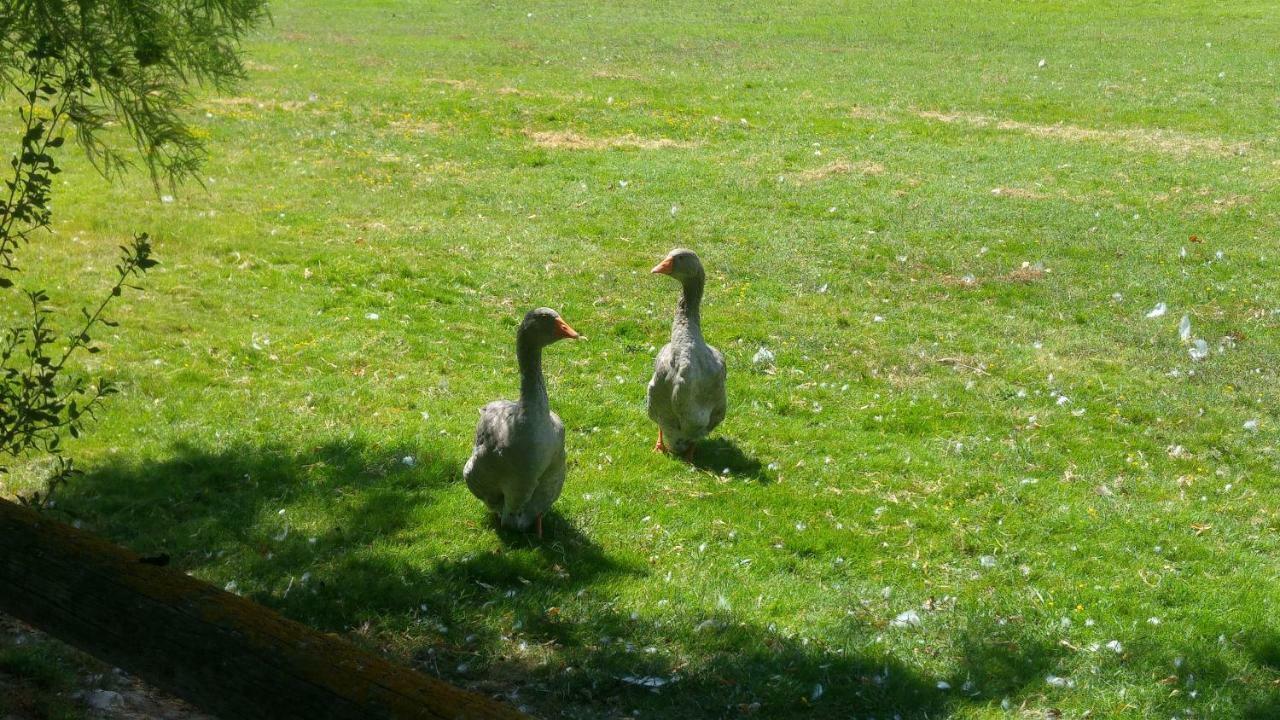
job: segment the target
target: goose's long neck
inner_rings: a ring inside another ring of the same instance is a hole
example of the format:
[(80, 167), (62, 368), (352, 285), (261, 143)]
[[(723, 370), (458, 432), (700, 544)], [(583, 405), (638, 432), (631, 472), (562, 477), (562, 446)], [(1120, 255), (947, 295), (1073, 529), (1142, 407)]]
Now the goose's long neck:
[(700, 324), (700, 310), (705, 284), (705, 277), (701, 272), (694, 277), (682, 282), (683, 288), (681, 297), (678, 302), (672, 328), (672, 341), (683, 339), (702, 341), (702, 336)]
[(542, 347), (522, 336), (517, 339), (517, 356), (521, 377), (520, 403), (526, 412), (545, 414), (549, 412), (548, 399), (543, 376), (541, 360), (542, 356)]

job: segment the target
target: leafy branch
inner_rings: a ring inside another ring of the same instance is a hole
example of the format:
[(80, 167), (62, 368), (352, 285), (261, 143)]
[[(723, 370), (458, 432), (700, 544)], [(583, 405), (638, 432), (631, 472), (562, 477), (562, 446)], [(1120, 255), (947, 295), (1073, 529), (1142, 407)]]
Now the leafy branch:
[[(93, 344), (91, 333), (99, 326), (115, 327), (119, 324), (105, 317), (104, 313), (110, 303), (121, 295), (131, 278), (140, 276), (158, 263), (153, 257), (149, 236), (143, 234), (135, 237), (131, 245), (121, 247), (121, 261), (115, 266), (116, 279), (109, 291), (92, 312), (82, 308), (83, 323), (69, 334), (61, 348), (48, 324), (52, 311), (45, 291), (26, 291), (30, 317), (28, 325), (5, 329), (0, 337), (0, 370), (5, 396), (0, 408), (0, 454), (15, 458), (33, 451), (54, 457), (55, 465), (44, 490), (19, 498), (23, 503), (42, 507), (48, 504), (57, 488), (77, 473), (72, 461), (62, 456), (60, 438), (63, 431), (79, 438), (86, 420), (95, 417), (95, 411), (105, 398), (116, 393), (117, 389), (110, 381), (100, 378), (90, 386), (82, 377), (61, 381), (66, 364), (77, 352), (98, 353), (101, 347)], [(1, 465), (0, 474), (8, 471)]]
[(0, 0), (0, 77), (11, 87), (26, 86), (13, 80), (27, 70), (9, 63), (34, 51), (50, 61), (56, 74), (64, 78), (76, 77), (81, 81), (69, 96), (68, 114), (76, 127), (75, 139), (98, 169), (109, 176), (128, 166), (126, 150), (107, 129), (111, 124), (120, 124), (157, 184), (193, 177), (204, 155), (203, 145), (187, 124), (184, 111), (191, 103), (190, 87), (207, 85), (221, 89), (244, 76), (238, 42), (267, 14), (265, 0)]
[(60, 170), (53, 157), (70, 137), (105, 176), (127, 167), (130, 147), (145, 163), (155, 184), (193, 178), (205, 149), (186, 121), (192, 86), (207, 85), (222, 89), (243, 75), (238, 43), (266, 13), (265, 0), (0, 0), (0, 101), (17, 95), (20, 137), (0, 194), (0, 300), (18, 305), (4, 314), (26, 317), (18, 325), (0, 329), (0, 476), (8, 472), (12, 461), (31, 456), (48, 456), (54, 464), (44, 490), (19, 499), (32, 506), (49, 506), (55, 491), (78, 471), (62, 452), (63, 433), (76, 437), (116, 387), (102, 377), (91, 382), (70, 368), (75, 356), (100, 352), (91, 335), (101, 327), (117, 326), (104, 313), (130, 282), (157, 264), (147, 234), (137, 235), (122, 251), (109, 292), (95, 307), (82, 309), (74, 330), (61, 339), (53, 327), (55, 313), (48, 294), (42, 290), (14, 291), (18, 253), (51, 224), (53, 180)]

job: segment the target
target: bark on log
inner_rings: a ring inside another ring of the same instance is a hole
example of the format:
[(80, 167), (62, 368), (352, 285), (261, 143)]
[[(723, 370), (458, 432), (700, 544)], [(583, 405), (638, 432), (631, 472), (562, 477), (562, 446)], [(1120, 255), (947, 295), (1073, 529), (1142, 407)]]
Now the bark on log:
[(139, 556), (98, 537), (0, 499), (0, 609), (64, 641), (227, 720), (394, 720), (514, 720), (526, 717), (514, 709), (385, 660), (335, 636), (323, 634), (285, 618), (257, 604), (170, 569), (141, 562)]

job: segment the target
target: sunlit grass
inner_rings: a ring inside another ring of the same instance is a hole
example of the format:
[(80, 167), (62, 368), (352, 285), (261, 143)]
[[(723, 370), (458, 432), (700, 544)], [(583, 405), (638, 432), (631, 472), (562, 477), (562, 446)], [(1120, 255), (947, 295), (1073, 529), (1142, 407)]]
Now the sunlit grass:
[[(66, 301), (93, 296), (121, 237), (149, 230), (163, 263), (116, 313), (122, 325), (89, 367), (125, 384), (89, 437), (71, 448), (90, 474), (64, 495), (59, 510), (142, 552), (167, 551), (179, 567), (324, 629), (342, 631), (451, 681), (501, 695), (546, 717), (989, 717), (1074, 717), (1276, 717), (1276, 308), (1275, 38), (1280, 15), (1270, 4), (927, 3), (789, 6), (667, 4), (277, 3), (272, 26), (249, 47), (250, 77), (234, 98), (200, 97), (195, 115), (212, 151), (205, 184), (164, 203), (140, 179), (113, 189), (76, 164), (58, 191), (58, 230), (27, 277)], [(553, 407), (567, 423), (570, 474), (544, 541), (496, 532), (459, 479), (480, 405), (517, 392), (512, 339), (520, 315), (551, 305), (590, 341), (550, 348), (545, 359)], [(729, 360), (730, 415), (694, 468), (655, 454), (642, 394), (677, 298), (646, 271), (673, 246), (696, 248), (709, 271), (704, 330)], [(1212, 353), (1193, 362), (1175, 330), (1184, 313)], [(776, 353), (776, 367), (752, 367), (760, 346)]]

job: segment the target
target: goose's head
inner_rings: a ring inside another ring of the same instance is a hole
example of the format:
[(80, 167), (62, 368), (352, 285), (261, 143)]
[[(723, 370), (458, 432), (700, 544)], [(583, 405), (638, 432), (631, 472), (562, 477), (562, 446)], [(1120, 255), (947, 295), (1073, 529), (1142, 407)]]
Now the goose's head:
[(669, 275), (682, 283), (702, 277), (704, 272), (700, 259), (692, 250), (678, 248), (672, 250), (661, 262), (652, 269), (651, 273)]
[(543, 307), (528, 312), (524, 318), (518, 332), (519, 337), (535, 343), (539, 346), (546, 346), (563, 339), (580, 339), (581, 337), (572, 327), (567, 324), (555, 310)]

